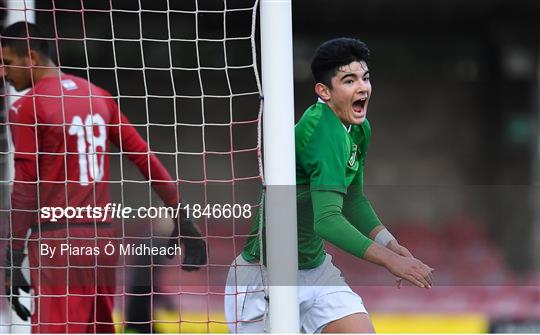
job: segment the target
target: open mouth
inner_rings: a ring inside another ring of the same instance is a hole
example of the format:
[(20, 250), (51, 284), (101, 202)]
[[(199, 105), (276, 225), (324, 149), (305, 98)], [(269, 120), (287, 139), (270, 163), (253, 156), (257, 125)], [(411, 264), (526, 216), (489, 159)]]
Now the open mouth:
[(357, 113), (361, 113), (363, 112), (367, 101), (367, 97), (366, 97), (354, 101), (352, 107), (353, 105), (353, 110)]

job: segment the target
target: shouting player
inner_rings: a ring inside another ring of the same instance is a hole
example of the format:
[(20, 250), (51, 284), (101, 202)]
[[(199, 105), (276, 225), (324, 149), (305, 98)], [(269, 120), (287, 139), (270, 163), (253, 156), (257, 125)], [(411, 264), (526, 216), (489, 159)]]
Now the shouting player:
[[(111, 142), (136, 165), (143, 175), (151, 181), (154, 189), (167, 206), (176, 206), (179, 200), (176, 184), (157, 157), (150, 152), (147, 144), (120, 111), (113, 97), (106, 91), (81, 78), (63, 73), (48, 55), (48, 44), (45, 35), (35, 24), (19, 22), (6, 28), (1, 34), (2, 73), (4, 80), (18, 91), (30, 88), (29, 92), (14, 103), (10, 109), (8, 117), (14, 150), (15, 175), (11, 199), (11, 236), (7, 259), (6, 290), (14, 310), (24, 320), (32, 318), (32, 332), (74, 333), (115, 332), (112, 316), (115, 287), (115, 268), (117, 264), (119, 241), (109, 215), (104, 222), (87, 218), (59, 219), (56, 223), (40, 219), (36, 212), (43, 207), (105, 207), (110, 202), (109, 187), (109, 159)], [(183, 236), (179, 241), (184, 244), (184, 263), (190, 270), (206, 262), (206, 246), (197, 228), (191, 221), (180, 218), (175, 223), (171, 243), (178, 243), (179, 228)], [(33, 315), (18, 301), (19, 289), (28, 291), (29, 285), (20, 271), (26, 241), (29, 255), (31, 285), (36, 295)], [(55, 254), (41, 255), (40, 250), (44, 245), (57, 250)], [(109, 242), (114, 248), (117, 252), (107, 255), (104, 251)], [(71, 250), (86, 252), (60, 252), (62, 244), (68, 244)]]
[[(325, 252), (323, 239), (355, 256), (386, 268), (394, 275), (422, 288), (431, 288), (433, 269), (412, 256), (410, 252), (397, 241), (381, 223), (363, 192), (363, 171), (372, 129), (366, 117), (372, 90), (368, 65), (369, 50), (364, 42), (348, 38), (338, 38), (323, 43), (315, 53), (311, 66), (318, 102), (307, 109), (295, 128), (297, 202), (300, 322), (302, 332), (309, 333), (329, 332), (334, 333), (352, 333), (375, 332), (372, 323), (360, 297), (350, 289), (341, 276), (341, 272), (332, 263), (330, 255)], [(225, 305), (226, 316), (232, 331), (254, 333), (264, 331), (264, 317), (268, 301), (265, 295), (260, 270), (248, 264), (259, 262), (260, 256), (260, 242), (257, 236), (258, 227), (254, 225), (251, 237), (229, 271), (226, 288)]]

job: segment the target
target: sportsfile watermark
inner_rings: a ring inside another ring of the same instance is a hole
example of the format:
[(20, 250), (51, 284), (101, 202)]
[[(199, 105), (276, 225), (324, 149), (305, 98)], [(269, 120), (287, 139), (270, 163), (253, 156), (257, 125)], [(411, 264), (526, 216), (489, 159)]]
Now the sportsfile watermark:
[(40, 218), (45, 221), (54, 222), (66, 219), (79, 219), (104, 222), (109, 220), (120, 219), (131, 219), (135, 218), (144, 219), (156, 219), (167, 218), (178, 219), (183, 211), (187, 218), (194, 219), (204, 218), (227, 219), (238, 219), (242, 218), (247, 219), (252, 217), (253, 209), (250, 204), (208, 204), (204, 205), (198, 204), (183, 204), (179, 203), (176, 207), (165, 206), (153, 207), (131, 207), (116, 203), (108, 203), (102, 207), (85, 206), (83, 207), (42, 207), (40, 210)]

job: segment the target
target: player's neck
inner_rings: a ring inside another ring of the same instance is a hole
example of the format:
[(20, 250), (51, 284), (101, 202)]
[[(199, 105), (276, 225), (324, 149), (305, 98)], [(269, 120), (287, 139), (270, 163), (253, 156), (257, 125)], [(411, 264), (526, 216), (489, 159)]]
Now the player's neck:
[(345, 129), (349, 132), (350, 130), (351, 124), (341, 118), (340, 115), (341, 113), (338, 112), (337, 106), (336, 106), (330, 101), (326, 101), (328, 102), (325, 102), (332, 111), (340, 121)]
[(62, 74), (60, 70), (53, 62), (49, 60), (47, 63), (42, 64), (38, 67), (36, 67), (33, 71), (33, 76), (34, 82), (37, 82), (45, 78), (55, 77), (59, 78)]

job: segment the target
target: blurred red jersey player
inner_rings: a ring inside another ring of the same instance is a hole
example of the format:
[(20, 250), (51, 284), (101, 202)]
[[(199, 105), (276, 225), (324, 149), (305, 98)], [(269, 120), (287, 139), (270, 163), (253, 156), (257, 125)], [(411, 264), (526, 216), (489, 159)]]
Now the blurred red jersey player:
[[(62, 73), (48, 55), (48, 43), (45, 35), (37, 26), (26, 22), (18, 22), (6, 28), (1, 35), (2, 74), (5, 81), (19, 91), (30, 88), (29, 92), (11, 106), (8, 117), (14, 151), (15, 174), (11, 202), (11, 243), (8, 247), (6, 278), (6, 289), (13, 308), (22, 319), (32, 318), (32, 332), (76, 333), (115, 332), (112, 316), (115, 287), (115, 270), (118, 254), (107, 255), (103, 252), (96, 254), (71, 255), (67, 252), (60, 256), (60, 245), (69, 243), (73, 249), (88, 250), (92, 248), (103, 251), (106, 244), (112, 242), (118, 248), (110, 217), (103, 221), (85, 218), (61, 219), (54, 223), (38, 219), (37, 210), (44, 207), (104, 207), (110, 202), (109, 187), (109, 147), (111, 142), (134, 163), (148, 180), (167, 206), (175, 206), (180, 201), (176, 184), (157, 157), (149, 151), (148, 145), (120, 111), (113, 97), (106, 91), (79, 77)], [(30, 228), (31, 234), (28, 240), (28, 253), (31, 270), (31, 283), (36, 295), (33, 315), (19, 303), (17, 295), (20, 289), (28, 290), (28, 285), (20, 270), (27, 233)], [(192, 265), (206, 262), (205, 241), (194, 239), (189, 246), (183, 241), (186, 249), (190, 248)], [(40, 256), (40, 247), (44, 244), (57, 248), (54, 256)], [(192, 236), (197, 236), (199, 230), (191, 229)], [(184, 254), (184, 265), (188, 255)]]

